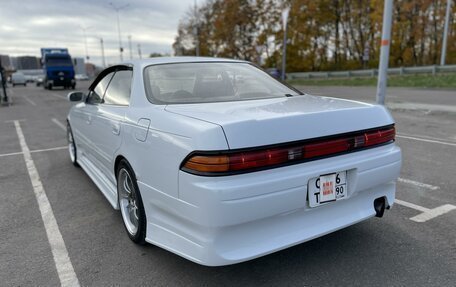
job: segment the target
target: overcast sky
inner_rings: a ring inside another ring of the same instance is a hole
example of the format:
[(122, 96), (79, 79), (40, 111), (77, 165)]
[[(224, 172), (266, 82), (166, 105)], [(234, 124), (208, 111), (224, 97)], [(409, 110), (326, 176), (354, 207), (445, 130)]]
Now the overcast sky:
[(109, 3), (113, 2), (116, 6), (130, 5), (119, 12), (122, 41), (124, 50), (124, 59), (129, 59), (128, 40), (127, 35), (132, 36), (133, 57), (138, 57), (137, 43), (140, 43), (143, 56), (153, 52), (166, 53), (172, 53), (172, 44), (177, 33), (178, 21), (193, 4), (195, 0), (0, 0), (0, 54), (9, 54), (10, 56), (29, 55), (40, 56), (40, 47), (67, 47), (73, 57), (85, 57), (85, 49), (82, 27), (90, 27), (87, 31), (88, 53), (92, 62), (99, 65), (101, 60), (100, 36), (104, 41), (105, 53), (108, 64), (119, 61), (118, 39), (116, 13)]

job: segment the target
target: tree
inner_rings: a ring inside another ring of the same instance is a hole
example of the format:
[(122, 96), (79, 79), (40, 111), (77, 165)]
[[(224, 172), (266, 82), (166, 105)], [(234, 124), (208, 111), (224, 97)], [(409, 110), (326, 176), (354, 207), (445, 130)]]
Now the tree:
[[(291, 7), (288, 24), (287, 63), (287, 71), (303, 71), (360, 69), (365, 66), (363, 57), (366, 53), (369, 57), (368, 67), (374, 68), (378, 66), (383, 14), (383, 0), (349, 0), (209, 0), (198, 8), (193, 7), (189, 9), (180, 22), (173, 47), (176, 55), (195, 55), (195, 44), (199, 42), (200, 54), (205, 56), (224, 57), (250, 60), (257, 62), (259, 56), (263, 57), (265, 67), (279, 67), (281, 63), (283, 31), (281, 21), (281, 11), (287, 5)], [(393, 25), (390, 54), (391, 66), (404, 66), (438, 64), (441, 49), (446, 0), (395, 0), (394, 5)], [(447, 55), (447, 63), (456, 63), (456, 5), (454, 4), (450, 24)]]

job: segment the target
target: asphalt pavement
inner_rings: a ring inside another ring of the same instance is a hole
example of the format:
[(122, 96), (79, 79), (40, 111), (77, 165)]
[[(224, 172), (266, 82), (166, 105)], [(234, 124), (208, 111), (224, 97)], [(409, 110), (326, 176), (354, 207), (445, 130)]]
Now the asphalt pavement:
[[(55, 253), (48, 239), (39, 204), (35, 195), (37, 187), (36, 177), (32, 186), (30, 173), (31, 167), (24, 156), (24, 146), (20, 145), (17, 126), (20, 126), (42, 187), (49, 202), (75, 275), (81, 286), (125, 285), (130, 286), (364, 286), (456, 286), (456, 109), (456, 91), (395, 88), (389, 88), (386, 101), (397, 123), (397, 141), (403, 152), (403, 166), (397, 189), (398, 203), (381, 218), (374, 218), (322, 237), (264, 257), (243, 263), (224, 267), (203, 267), (152, 245), (140, 246), (133, 244), (125, 233), (119, 212), (114, 210), (86, 174), (71, 164), (68, 156), (65, 127), (65, 119), (71, 104), (66, 99), (67, 90), (49, 90), (29, 85), (25, 87), (8, 88), (13, 105), (0, 107), (0, 277), (2, 286), (58, 286), (61, 281), (56, 263)], [(355, 87), (298, 87), (304, 91), (325, 96), (333, 96), (371, 102), (375, 101), (375, 88)], [(89, 82), (79, 82), (78, 87), (83, 90), (88, 87)]]

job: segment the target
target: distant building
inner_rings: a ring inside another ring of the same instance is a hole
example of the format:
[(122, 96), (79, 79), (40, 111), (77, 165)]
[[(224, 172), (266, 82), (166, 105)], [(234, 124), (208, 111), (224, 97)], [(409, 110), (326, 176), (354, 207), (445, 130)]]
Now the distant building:
[(87, 75), (86, 67), (84, 58), (80, 57), (76, 57), (78, 58), (73, 58), (73, 62), (74, 66), (75, 74), (80, 74)]
[(34, 56), (20, 56), (16, 58), (17, 63), (15, 67), (18, 70), (25, 70), (40, 69), (41, 67), (40, 59)]
[(7, 55), (0, 55), (0, 62), (3, 67), (7, 70), (12, 70), (13, 68), (12, 66), (10, 57)]
[(17, 66), (17, 58), (15, 57), (10, 57), (10, 62), (13, 70), (15, 70)]

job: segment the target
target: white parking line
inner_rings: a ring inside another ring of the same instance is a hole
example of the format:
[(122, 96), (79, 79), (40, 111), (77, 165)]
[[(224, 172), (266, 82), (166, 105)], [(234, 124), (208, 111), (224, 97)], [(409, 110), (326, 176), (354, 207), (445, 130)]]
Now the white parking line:
[(27, 97), (23, 97), (26, 101), (30, 103), (31, 105), (36, 106), (37, 104), (33, 101)]
[(408, 179), (402, 178), (398, 178), (398, 182), (403, 182), (401, 183), (409, 184), (417, 186), (421, 188), (424, 188), (432, 190), (436, 190), (440, 188), (440, 187), (428, 184), (415, 181)]
[(23, 154), (23, 152), (16, 152), (12, 153), (0, 154), (0, 157), (4, 157), (8, 156), (19, 155)]
[(32, 153), (36, 153), (50, 151), (59, 150), (66, 149), (69, 147), (67, 146), (59, 146), (61, 147), (57, 147), (44, 149), (31, 150), (30, 152)]
[[(44, 149), (31, 150), (30, 153), (36, 153), (49, 151), (60, 150), (66, 149), (69, 147), (67, 146), (59, 146), (61, 147), (57, 147)], [(21, 155), (24, 153), (22, 152), (14, 152), (12, 153), (0, 154), (0, 157), (3, 157), (17, 155)]]
[(438, 140), (434, 140), (423, 138), (414, 137), (410, 136), (401, 135), (397, 134), (396, 137), (401, 138), (414, 140), (419, 141), (432, 143), (436, 143), (444, 145), (452, 146), (456, 146), (456, 143), (446, 142)]
[(455, 139), (448, 138), (450, 139), (440, 138), (439, 138), (423, 135), (416, 135), (404, 133), (400, 132), (402, 133), (397, 133), (397, 135), (410, 137), (414, 137), (418, 138), (423, 139), (435, 140), (445, 142), (455, 143), (455, 141), (456, 137)]
[(456, 206), (450, 204), (447, 204), (440, 206), (417, 215), (409, 219), (416, 222), (425, 222), (431, 219), (444, 214), (455, 209), (456, 209)]
[(403, 206), (414, 209), (421, 212), (421, 213), (415, 216), (410, 218), (410, 220), (417, 222), (422, 223), (439, 216), (449, 212), (456, 209), (456, 206), (450, 204), (446, 204), (432, 209), (427, 208), (411, 203), (397, 199), (395, 199), (395, 203), (396, 203)]
[(63, 100), (66, 100), (66, 97), (64, 96), (59, 96), (58, 94), (48, 93), (50, 94), (46, 94)]
[(55, 118), (52, 118), (52, 121), (58, 126), (65, 131), (66, 131), (66, 126), (60, 122), (60, 121)]
[(19, 121), (14, 121), (17, 134), (28, 172), (33, 188), (34, 193), (38, 204), (44, 225), (53, 256), (58, 275), (62, 286), (80, 286), (63, 239), (58, 226), (50, 204), (40, 179), (39, 175), (24, 137)]
[(418, 205), (397, 199), (395, 199), (395, 203), (396, 203), (403, 206), (423, 212), (425, 212), (429, 211), (429, 209)]

